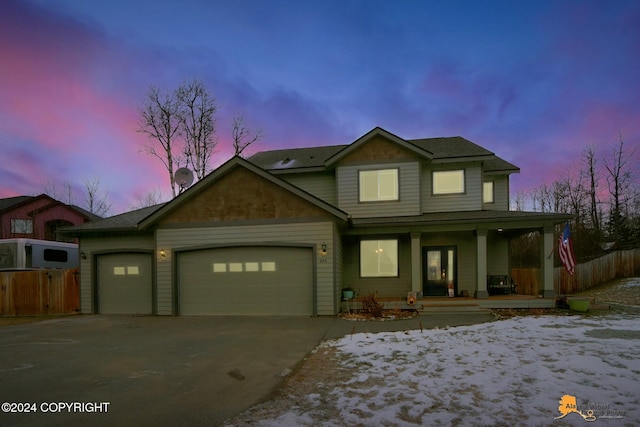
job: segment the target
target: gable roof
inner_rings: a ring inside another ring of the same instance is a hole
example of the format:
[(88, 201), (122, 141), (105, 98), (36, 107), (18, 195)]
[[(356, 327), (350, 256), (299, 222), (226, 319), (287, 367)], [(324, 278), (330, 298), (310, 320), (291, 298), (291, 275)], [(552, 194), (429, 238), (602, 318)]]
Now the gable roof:
[(284, 149), (259, 152), (248, 158), (250, 162), (274, 174), (284, 173), (322, 171), (356, 149), (374, 136), (380, 135), (434, 162), (471, 161), (475, 160), (484, 162), (485, 171), (499, 173), (516, 173), (520, 171), (518, 167), (500, 158), (490, 151), (460, 136), (428, 138), (405, 140), (377, 127), (349, 145), (339, 145)]
[(358, 149), (372, 139), (379, 136), (384, 138), (423, 158), (430, 159), (433, 157), (433, 153), (426, 149), (417, 146), (383, 129), (379, 127), (376, 127), (350, 144), (326, 159), (325, 164), (326, 166), (330, 166), (338, 162), (346, 156)]
[(41, 199), (47, 199), (50, 205), (39, 208), (39, 210), (47, 209), (50, 207), (59, 205), (70, 209), (78, 213), (90, 221), (95, 221), (103, 218), (75, 205), (68, 205), (53, 198), (44, 193), (37, 196), (19, 196), (1, 199), (0, 200), (0, 214), (24, 206)]
[(231, 159), (174, 199), (152, 213), (138, 224), (139, 229), (143, 230), (151, 226), (177, 207), (191, 199), (232, 170), (238, 167), (242, 167), (248, 170), (278, 186), (296, 195), (340, 219), (346, 221), (348, 217), (347, 213), (307, 192), (273, 175), (238, 156), (236, 156)]
[(8, 198), (0, 199), (0, 214), (4, 211), (9, 210), (14, 207), (17, 207), (25, 202), (29, 202), (34, 198), (31, 196), (17, 196)]

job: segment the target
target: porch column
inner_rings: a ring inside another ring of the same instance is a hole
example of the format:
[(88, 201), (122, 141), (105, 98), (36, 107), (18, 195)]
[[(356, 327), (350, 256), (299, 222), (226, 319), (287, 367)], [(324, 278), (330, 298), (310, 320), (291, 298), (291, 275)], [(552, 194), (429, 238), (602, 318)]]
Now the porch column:
[(412, 292), (422, 292), (422, 271), (421, 248), (421, 233), (417, 232), (411, 232), (411, 286)]
[(488, 298), (487, 283), (487, 236), (488, 230), (477, 229), (476, 231), (477, 251), (477, 281), (475, 297), (478, 298)]
[(543, 288), (540, 292), (541, 296), (545, 298), (556, 298), (556, 293), (554, 287), (554, 226), (544, 226), (543, 239), (541, 250), (542, 269), (541, 273), (542, 287)]

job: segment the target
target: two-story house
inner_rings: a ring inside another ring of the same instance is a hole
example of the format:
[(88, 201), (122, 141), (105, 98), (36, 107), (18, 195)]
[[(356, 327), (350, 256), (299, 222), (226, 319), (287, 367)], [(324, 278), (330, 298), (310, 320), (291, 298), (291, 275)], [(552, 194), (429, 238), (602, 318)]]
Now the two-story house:
[(19, 238), (24, 238), (56, 241), (62, 239), (57, 234), (58, 229), (101, 219), (101, 218), (79, 207), (67, 205), (44, 194), (37, 196), (20, 196), (0, 199), (0, 239)]
[(315, 147), (260, 152), (246, 160), (234, 157), (170, 202), (72, 228), (67, 232), (80, 238), (81, 262), (81, 308), (84, 313), (151, 313), (161, 315), (333, 315), (339, 311), (342, 288), (351, 287), (361, 295), (376, 291), (380, 297), (404, 299), (410, 291), (426, 298), (466, 295), (487, 300), (487, 275), (509, 275), (509, 240), (521, 234), (538, 230), (543, 236), (541, 248), (542, 297), (553, 297), (553, 250), (555, 225), (569, 220), (569, 215), (509, 211), (509, 175), (520, 170), (493, 153), (461, 137), (406, 140), (377, 127), (349, 145)]

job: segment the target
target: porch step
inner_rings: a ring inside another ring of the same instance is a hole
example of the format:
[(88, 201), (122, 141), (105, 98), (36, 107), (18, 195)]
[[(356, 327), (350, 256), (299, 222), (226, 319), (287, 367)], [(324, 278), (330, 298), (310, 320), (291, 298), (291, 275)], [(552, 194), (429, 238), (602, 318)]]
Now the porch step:
[(476, 303), (440, 303), (422, 304), (418, 303), (415, 307), (417, 311), (421, 314), (436, 313), (449, 313), (447, 312), (462, 313), (476, 312), (485, 311)]

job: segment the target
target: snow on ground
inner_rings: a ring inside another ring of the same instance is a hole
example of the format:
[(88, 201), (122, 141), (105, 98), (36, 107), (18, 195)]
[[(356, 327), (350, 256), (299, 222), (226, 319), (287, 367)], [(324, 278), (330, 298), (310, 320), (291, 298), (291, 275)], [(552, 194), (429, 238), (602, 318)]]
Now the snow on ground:
[(640, 278), (631, 278), (627, 279), (622, 279), (618, 285), (616, 286), (619, 288), (629, 288), (640, 287)]
[[(511, 426), (586, 425), (585, 417), (595, 418), (595, 425), (640, 426), (640, 315), (611, 313), (604, 316), (554, 316), (522, 317), (471, 326), (430, 330), (372, 334), (356, 334), (322, 344), (323, 348), (334, 347), (341, 356), (341, 363), (353, 374), (328, 388), (319, 383), (318, 392), (307, 395), (308, 404), (292, 406), (286, 413), (254, 423), (263, 426), (414, 426), (418, 425)], [(560, 420), (559, 401), (566, 395), (569, 403), (574, 396), (581, 415), (568, 409), (567, 415)]]

